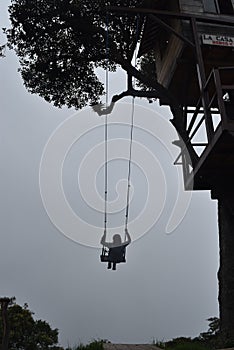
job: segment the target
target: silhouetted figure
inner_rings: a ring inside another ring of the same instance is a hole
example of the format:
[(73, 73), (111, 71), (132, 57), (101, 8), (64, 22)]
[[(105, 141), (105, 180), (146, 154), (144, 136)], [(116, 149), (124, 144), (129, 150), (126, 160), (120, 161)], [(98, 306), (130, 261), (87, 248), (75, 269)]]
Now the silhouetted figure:
[(227, 97), (224, 99), (225, 105), (227, 118), (232, 119), (230, 120), (234, 120), (234, 90), (229, 90), (227, 94), (226, 93)]
[(101, 244), (109, 249), (108, 258), (108, 269), (109, 269), (116, 270), (116, 264), (118, 263), (125, 262), (125, 254), (127, 245), (129, 245), (131, 241), (131, 238), (129, 234), (127, 229), (125, 229), (126, 240), (123, 243), (119, 234), (114, 234), (113, 237), (113, 241), (111, 242), (106, 242), (106, 232), (104, 232), (104, 234), (101, 239)]

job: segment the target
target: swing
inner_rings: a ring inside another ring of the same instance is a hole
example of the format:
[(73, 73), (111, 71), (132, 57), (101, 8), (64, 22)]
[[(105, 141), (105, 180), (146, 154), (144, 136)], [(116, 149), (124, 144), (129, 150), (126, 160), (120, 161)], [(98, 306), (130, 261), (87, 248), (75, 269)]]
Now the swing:
[[(129, 152), (128, 167), (128, 176), (127, 180), (128, 184), (127, 189), (126, 208), (125, 219), (125, 235), (124, 242), (120, 246), (112, 247), (106, 247), (103, 243), (102, 251), (100, 257), (100, 262), (107, 262), (126, 263), (126, 247), (128, 243), (125, 245), (127, 235), (128, 219), (129, 214), (130, 188), (131, 171), (132, 155), (133, 130), (134, 124), (134, 98), (133, 96), (132, 105), (131, 123), (130, 140)], [(107, 167), (107, 140), (108, 142), (107, 134), (108, 136), (107, 129), (107, 116), (106, 114), (105, 125), (105, 203), (104, 226), (104, 234), (107, 229), (107, 186), (108, 188), (107, 179), (108, 170)], [(112, 253), (114, 257), (116, 256), (113, 262), (113, 257), (111, 257)]]
[[(100, 262), (117, 263), (126, 263), (126, 246), (131, 242), (131, 238), (129, 237), (129, 241), (126, 241), (127, 235), (129, 236), (127, 231), (128, 223), (129, 210), (130, 190), (131, 167), (132, 159), (132, 146), (133, 138), (134, 116), (134, 106), (135, 99), (133, 96), (132, 101), (131, 123), (130, 136), (129, 155), (128, 164), (128, 176), (127, 181), (128, 183), (126, 201), (125, 226), (125, 238), (121, 245), (114, 247), (108, 247), (103, 244), (102, 251), (100, 257)], [(107, 145), (108, 139), (108, 125), (107, 120), (108, 116), (108, 112), (106, 112), (105, 117), (105, 168), (105, 202), (104, 225), (104, 235), (107, 230), (107, 205), (108, 173), (107, 163), (108, 159), (107, 151), (108, 151)], [(106, 107), (108, 104), (108, 69), (106, 69)], [(106, 50), (106, 54), (107, 66), (108, 64), (108, 17), (107, 20), (107, 25)], [(135, 55), (135, 65), (136, 63), (136, 53)]]
[[(102, 262), (112, 262), (109, 255), (110, 249), (109, 249), (104, 246), (102, 248), (102, 252), (100, 256), (101, 263)], [(125, 247), (124, 247), (121, 258), (118, 261), (118, 263), (126, 263), (126, 251)]]
[(101, 263), (102, 262), (108, 262), (109, 256), (109, 249), (107, 249), (104, 245), (102, 248), (102, 252), (100, 256)]

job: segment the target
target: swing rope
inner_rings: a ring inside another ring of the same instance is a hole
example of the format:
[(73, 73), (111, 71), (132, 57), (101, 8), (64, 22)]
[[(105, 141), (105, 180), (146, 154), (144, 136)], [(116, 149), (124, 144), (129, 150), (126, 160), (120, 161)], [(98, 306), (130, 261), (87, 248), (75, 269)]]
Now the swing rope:
[[(132, 159), (132, 150), (133, 138), (134, 120), (135, 103), (135, 99), (133, 96), (132, 101), (132, 105), (131, 120), (130, 139), (129, 153), (128, 168), (127, 188), (126, 206), (125, 221), (125, 228), (127, 231), (129, 214), (130, 196), (131, 178)], [(125, 240), (126, 238), (126, 231), (125, 233)]]
[[(128, 225), (129, 214), (130, 198), (131, 177), (132, 161), (132, 153), (133, 137), (134, 123), (135, 101), (135, 97), (133, 97), (132, 100), (131, 123), (130, 134), (129, 155), (128, 164), (127, 189), (126, 201), (125, 222), (125, 228), (127, 231)], [(108, 193), (108, 112), (105, 115), (105, 128), (104, 132), (105, 142), (105, 157), (104, 161), (105, 163), (104, 186), (105, 190), (104, 195), (105, 200), (104, 211), (104, 232), (106, 232), (108, 219), (107, 215)], [(107, 11), (106, 18), (106, 65), (107, 65), (106, 70), (105, 82), (106, 86), (106, 106), (108, 106), (109, 92), (109, 72), (108, 68), (109, 58), (109, 27), (108, 29), (109, 23), (108, 13)], [(136, 39), (137, 41), (138, 31), (138, 26), (139, 18), (137, 18), (137, 22)], [(137, 56), (136, 49), (135, 52), (135, 65), (136, 67)], [(133, 82), (135, 88), (135, 78)], [(126, 230), (125, 232), (125, 241), (126, 239)]]
[[(135, 96), (133, 96), (132, 99), (132, 105), (131, 120), (130, 139), (129, 153), (128, 170), (127, 192), (126, 203), (125, 225), (125, 230), (126, 230), (127, 230), (128, 226), (129, 213), (130, 199), (131, 177), (132, 161), (132, 150), (133, 138), (134, 122), (135, 102)], [(136, 38), (136, 43), (138, 39), (139, 29), (139, 16), (137, 16)], [(137, 53), (135, 48), (134, 59), (134, 65), (136, 68), (137, 58)], [(134, 77), (133, 83), (133, 87), (135, 90), (135, 79)], [(125, 231), (125, 241), (126, 239), (126, 231)]]
[(104, 158), (105, 166), (105, 176), (104, 174), (105, 181), (104, 179), (105, 184), (104, 189), (105, 187), (104, 199), (105, 197), (104, 215), (104, 229), (106, 232), (107, 226), (107, 209), (108, 193), (107, 188), (108, 190), (108, 169), (107, 165), (108, 157), (108, 148), (107, 148), (108, 132), (107, 116), (109, 116), (106, 113), (105, 118), (105, 132), (104, 130), (105, 136), (105, 160)]
[[(105, 152), (104, 161), (105, 166), (104, 183), (104, 196), (105, 200), (104, 209), (104, 232), (106, 232), (107, 228), (107, 212), (108, 192), (108, 163), (107, 165), (108, 159), (108, 113), (106, 113), (105, 116), (104, 139), (105, 137), (105, 149), (104, 154)], [(109, 91), (109, 72), (108, 67), (109, 53), (108, 49), (109, 43), (109, 33), (108, 29), (109, 23), (108, 17), (108, 13), (107, 11), (106, 18), (106, 49), (105, 47), (106, 53), (106, 66), (107, 64), (106, 71), (105, 79), (106, 91), (106, 106), (108, 105)]]

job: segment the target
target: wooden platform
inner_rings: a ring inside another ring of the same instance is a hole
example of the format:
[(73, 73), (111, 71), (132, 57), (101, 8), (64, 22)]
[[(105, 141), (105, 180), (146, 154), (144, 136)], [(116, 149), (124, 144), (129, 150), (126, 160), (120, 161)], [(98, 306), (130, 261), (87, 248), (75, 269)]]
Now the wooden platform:
[(103, 344), (104, 350), (161, 350), (161, 349), (154, 345), (146, 344), (117, 344), (109, 343), (105, 343)]

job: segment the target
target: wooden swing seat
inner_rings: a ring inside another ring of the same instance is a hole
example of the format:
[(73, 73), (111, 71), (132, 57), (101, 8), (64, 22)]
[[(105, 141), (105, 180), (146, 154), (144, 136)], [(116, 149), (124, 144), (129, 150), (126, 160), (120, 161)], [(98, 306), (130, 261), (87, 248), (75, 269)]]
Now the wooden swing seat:
[(104, 247), (102, 249), (102, 254), (100, 256), (100, 261), (103, 262), (111, 262), (122, 263), (126, 263), (125, 250), (124, 251), (124, 252), (121, 258), (117, 259), (117, 261), (113, 261), (109, 255), (109, 249), (108, 249)]

